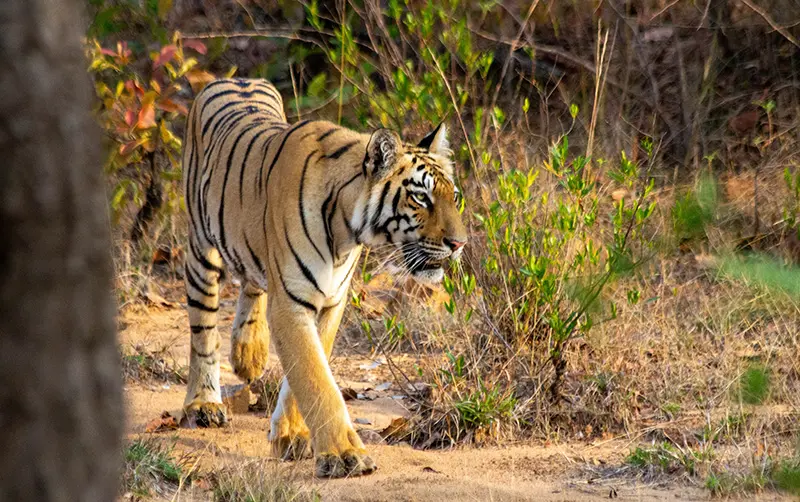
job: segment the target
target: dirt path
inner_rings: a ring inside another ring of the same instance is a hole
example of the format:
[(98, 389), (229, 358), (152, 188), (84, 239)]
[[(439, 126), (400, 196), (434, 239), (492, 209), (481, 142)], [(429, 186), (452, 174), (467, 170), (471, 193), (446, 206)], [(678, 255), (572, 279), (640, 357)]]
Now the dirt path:
[[(313, 478), (313, 461), (274, 465), (299, 485), (316, 489), (325, 501), (510, 501), (525, 500), (548, 501), (597, 500), (702, 500), (710, 497), (702, 488), (683, 485), (654, 486), (621, 479), (601, 480), (591, 473), (595, 467), (619, 465), (631, 446), (625, 439), (596, 444), (582, 443), (554, 445), (530, 444), (477, 449), (467, 448), (445, 451), (419, 451), (408, 446), (368, 445), (380, 469), (366, 478), (338, 480), (320, 480)], [(233, 415), (230, 427), (223, 429), (181, 429), (157, 435), (176, 442), (176, 449), (193, 452), (201, 468), (207, 472), (271, 457), (267, 435), (268, 421), (262, 412)], [(338, 356), (332, 363), (340, 384), (366, 394), (365, 399), (348, 400), (351, 417), (365, 423), (361, 427), (381, 430), (393, 419), (406, 413), (400, 389), (396, 388), (380, 363), (363, 356)], [(127, 309), (119, 319), (122, 346), (143, 345), (153, 351), (166, 347), (178, 364), (187, 364), (189, 339), (186, 316), (182, 308), (151, 308), (147, 309)], [(145, 425), (165, 411), (180, 410), (186, 386), (178, 384), (136, 383), (126, 385), (129, 437), (144, 435)], [(207, 500), (208, 493), (191, 488), (180, 493), (176, 500)], [(226, 364), (223, 368), (222, 384), (238, 384), (237, 380)], [(222, 333), (229, 333), (232, 314), (222, 314)], [(223, 310), (232, 312), (232, 297), (223, 301)], [(223, 338), (223, 361), (227, 359), (229, 340)], [(759, 500), (781, 500), (780, 495), (768, 494)], [(278, 366), (273, 354), (271, 367)]]

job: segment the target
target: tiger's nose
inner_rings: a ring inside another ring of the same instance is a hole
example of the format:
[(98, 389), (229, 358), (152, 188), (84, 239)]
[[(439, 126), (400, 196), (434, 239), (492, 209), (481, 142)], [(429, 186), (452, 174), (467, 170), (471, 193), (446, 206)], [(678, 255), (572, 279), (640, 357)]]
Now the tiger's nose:
[(455, 252), (462, 248), (466, 243), (466, 241), (459, 241), (444, 237), (443, 242), (447, 247), (451, 249), (452, 252)]

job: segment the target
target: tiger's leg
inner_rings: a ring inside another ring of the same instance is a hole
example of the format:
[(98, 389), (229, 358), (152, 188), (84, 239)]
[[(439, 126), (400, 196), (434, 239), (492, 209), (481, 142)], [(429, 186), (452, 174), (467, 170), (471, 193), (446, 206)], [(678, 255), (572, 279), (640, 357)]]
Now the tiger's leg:
[(284, 460), (297, 460), (310, 456), (310, 432), (303, 419), (289, 385), (288, 380), (284, 376), (275, 409), (272, 415), (268, 438), (271, 443), (274, 456)]
[(187, 254), (185, 278), (189, 319), (191, 330), (191, 345), (190, 364), (186, 395), (184, 403), (184, 412), (187, 419), (202, 427), (214, 427), (224, 425), (227, 421), (221, 396), (220, 381), (220, 336), (217, 326), (217, 315), (219, 304), (219, 279), (222, 272), (222, 261), (217, 249), (202, 246), (190, 241), (191, 253)]
[[(272, 450), (275, 456), (283, 460), (298, 460), (310, 453), (308, 440), (309, 436), (308, 428), (297, 406), (297, 401), (292, 393), (288, 380), (284, 376), (276, 407), (270, 422), (269, 439), (272, 443)], [(339, 328), (346, 303), (343, 299), (338, 305), (325, 309), (320, 313), (317, 327), (326, 359), (330, 359), (334, 339)]]
[[(276, 407), (271, 419), (269, 439), (272, 443), (274, 455), (284, 460), (297, 460), (304, 457), (309, 453), (309, 432), (297, 406), (297, 402), (292, 393), (287, 379), (284, 377), (281, 387)], [(327, 361), (330, 357), (335, 337), (347, 302), (343, 300), (338, 305), (329, 308), (323, 309), (319, 316), (318, 327), (319, 334)]]
[(322, 477), (341, 477), (351, 475), (369, 474), (375, 470), (375, 464), (367, 454), (363, 443), (353, 428), (341, 393), (337, 387), (329, 366), (323, 343), (320, 338), (314, 316), (309, 310), (299, 305), (282, 292), (270, 295), (268, 315), (273, 338), (293, 396), (296, 400), (297, 406), (310, 429), (312, 445), (316, 458), (316, 475)]
[(238, 300), (236, 314), (232, 331), (230, 360), (235, 373), (243, 380), (249, 383), (261, 377), (265, 372), (269, 351), (269, 333), (266, 316), (266, 309), (267, 299), (264, 291), (246, 282), (241, 289)]

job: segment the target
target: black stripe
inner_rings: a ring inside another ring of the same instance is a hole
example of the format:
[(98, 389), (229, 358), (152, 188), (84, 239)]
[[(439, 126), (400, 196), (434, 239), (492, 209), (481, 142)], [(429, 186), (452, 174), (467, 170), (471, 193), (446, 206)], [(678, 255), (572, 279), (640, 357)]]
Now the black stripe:
[(191, 272), (187, 270), (187, 272), (185, 275), (187, 280), (192, 287), (206, 297), (213, 297), (214, 295), (210, 293), (205, 289), (196, 281)]
[(291, 300), (307, 309), (312, 310), (315, 314), (319, 314), (317, 308), (312, 304), (296, 296), (288, 290), (287, 286), (279, 269), (276, 261), (275, 266), (284, 291)]
[(324, 201), (321, 207), (321, 217), (324, 224), (324, 228), (326, 236), (326, 242), (331, 256), (335, 255), (334, 254), (334, 249), (333, 236), (331, 232), (330, 224), (330, 220), (327, 216), (327, 210), (330, 203), (334, 195), (333, 190), (331, 190)]
[(205, 269), (221, 274), (223, 271), (223, 269), (212, 264), (195, 248), (194, 242), (190, 240), (190, 249), (194, 257)]
[[(196, 168), (194, 165), (194, 157), (198, 146), (194, 140), (195, 118), (196, 107), (193, 106), (187, 118), (187, 127), (184, 136), (183, 144), (186, 146), (182, 160), (182, 168), (187, 182), (184, 188), (184, 195), (187, 213), (190, 217), (190, 226), (194, 219), (192, 212), (192, 203), (193, 189), (195, 185), (194, 180), (196, 177)], [(187, 151), (189, 155), (188, 165), (183, 165), (183, 160), (185, 160)]]
[(207, 306), (201, 302), (195, 300), (187, 295), (188, 300), (187, 303), (189, 307), (196, 308), (208, 312), (212, 313), (216, 313), (219, 309), (218, 307), (211, 307)]
[(402, 189), (403, 188), (398, 188), (392, 202), (392, 213), (397, 215), (397, 211), (401, 195)]
[(382, 213), (385, 200), (389, 190), (392, 181), (387, 181), (385, 184), (380, 197), (377, 211), (374, 213), (373, 218), (371, 223), (373, 227), (377, 224)]
[[(337, 208), (338, 198), (334, 199), (333, 203), (325, 221), (325, 227), (329, 233), (332, 226), (332, 220)], [(333, 236), (331, 236), (331, 240), (330, 244), (332, 257), (334, 256), (333, 249)]]
[(237, 111), (229, 114), (218, 123), (220, 130), (219, 134), (217, 134), (217, 126), (213, 129), (210, 141), (210, 148), (205, 153), (203, 161), (203, 170), (207, 169), (215, 151), (217, 151), (235, 129), (235, 127), (240, 119), (247, 115), (245, 111)]
[[(224, 227), (224, 213), (226, 193), (226, 189), (233, 160), (238, 144), (244, 136), (256, 126), (252, 124), (244, 128), (238, 135), (234, 141), (229, 154), (220, 195), (218, 215), (219, 235), (220, 240), (219, 247), (221, 252), (227, 252), (227, 236)], [(229, 259), (233, 257), (229, 255)], [(242, 264), (238, 264), (240, 268)]]
[(294, 248), (289, 237), (287, 228), (284, 224), (285, 238), (290, 249), (294, 257), (297, 264), (305, 278), (310, 282), (319, 293), (325, 295), (320, 289), (316, 280), (312, 273), (301, 259)]
[(242, 167), (240, 173), (239, 185), (240, 205), (243, 205), (243, 186), (244, 174), (246, 169), (248, 165), (247, 160), (254, 144), (262, 135), (266, 133), (270, 129), (262, 129), (255, 134), (248, 145), (242, 162)]
[(244, 237), (245, 244), (250, 254), (251, 258), (261, 274), (264, 275), (266, 272), (263, 263), (256, 254), (250, 245), (246, 235)]
[(273, 160), (269, 167), (267, 176), (266, 180), (266, 184), (268, 184), (272, 171), (275, 166), (286, 143), (288, 139), (292, 134), (300, 129), (306, 125), (310, 123), (310, 121), (306, 120), (295, 124), (292, 128), (286, 131), (285, 135), (273, 158)]
[(342, 146), (332, 153), (324, 156), (323, 158), (337, 159), (343, 155), (348, 151), (355, 145), (359, 142), (357, 141), (353, 141)]
[(367, 175), (367, 164), (369, 160), (369, 153), (367, 152), (362, 162), (362, 174), (366, 179)]
[(338, 130), (338, 128), (334, 127), (333, 127), (320, 136), (320, 137), (316, 140), (321, 142), (322, 141), (329, 136)]
[[(238, 105), (246, 104), (245, 102), (236, 100), (230, 101), (224, 104), (211, 115), (207, 120), (203, 120), (203, 115), (212, 101), (221, 96), (235, 94), (239, 91), (231, 90), (224, 90), (226, 91), (221, 91), (210, 98), (203, 104), (200, 117), (204, 124), (204, 125), (201, 131), (201, 136), (205, 141), (206, 134), (216, 117), (227, 110)], [(212, 138), (213, 136), (213, 128), (212, 130)]]
[[(279, 133), (276, 133), (266, 140), (263, 147), (264, 151), (261, 163), (259, 165), (259, 172), (257, 181), (258, 183), (258, 191), (260, 195), (263, 189), (264, 178), (263, 171), (267, 156), (269, 152), (269, 147), (275, 138), (279, 136)], [(286, 124), (271, 125), (267, 130), (271, 130), (280, 128), (283, 129), (288, 125)]]
[(200, 94), (208, 93), (210, 89), (216, 86), (224, 84), (230, 84), (233, 82), (229, 79), (217, 79), (212, 82), (208, 83), (202, 90)]
[(319, 152), (315, 150), (307, 156), (301, 175), (299, 190), (298, 205), (302, 227), (307, 238), (323, 261), (325, 260), (321, 252), (311, 237), (306, 223), (304, 211), (304, 206), (303, 202), (304, 198), (304, 179), (312, 156)]
[(204, 331), (212, 330), (216, 328), (216, 326), (214, 325), (196, 325), (190, 327), (192, 335), (193, 334), (198, 334)]
[(191, 349), (193, 353), (200, 357), (205, 358), (210, 358), (216, 355), (216, 350), (211, 351), (213, 352), (208, 353), (204, 353), (197, 350), (192, 346)]
[[(339, 196), (342, 190), (348, 186), (357, 179), (361, 177), (363, 173), (357, 173), (337, 189), (336, 195), (334, 201), (334, 205), (338, 200)], [(348, 231), (351, 236), (353, 235), (353, 230), (351, 227), (346, 215), (342, 211), (342, 218)], [(330, 226), (330, 221), (328, 222), (329, 226)], [(331, 215), (334, 213), (332, 211)]]
[(196, 282), (200, 283), (205, 289), (211, 287), (215, 284), (207, 280), (193, 267), (187, 262), (185, 265), (185, 274), (191, 274)]

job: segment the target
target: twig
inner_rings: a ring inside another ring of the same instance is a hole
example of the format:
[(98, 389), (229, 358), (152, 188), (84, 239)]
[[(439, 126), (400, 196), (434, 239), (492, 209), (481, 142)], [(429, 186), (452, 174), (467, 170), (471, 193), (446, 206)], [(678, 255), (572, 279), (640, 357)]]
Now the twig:
[(592, 154), (597, 118), (600, 105), (601, 94), (605, 84), (608, 67), (605, 58), (608, 45), (609, 30), (607, 28), (601, 44), (601, 26), (598, 22), (597, 44), (596, 53), (596, 66), (598, 69), (595, 80), (594, 99), (587, 143), (586, 158), (591, 158)]
[[(430, 55), (442, 80), (446, 87), (450, 96), (454, 109), (457, 118), (461, 127), (468, 150), (473, 170), (474, 168), (476, 175), (478, 172), (477, 163), (474, 154), (472, 145), (470, 141), (469, 136), (459, 111), (458, 102), (446, 77), (435, 55), (427, 45), (426, 49)], [(478, 180), (482, 182), (484, 180)]]
[(649, 23), (653, 22), (656, 18), (660, 16), (680, 1), (681, 0), (674, 0), (669, 4), (667, 5), (652, 16), (651, 17), (648, 21), (648, 23)]
[[(550, 55), (555, 56), (575, 66), (583, 68), (592, 73), (597, 73), (597, 68), (590, 62), (572, 54), (559, 47), (545, 44), (535, 43), (529, 41), (519, 46), (521, 48), (529, 48), (537, 52)], [(606, 77), (606, 82), (618, 88), (627, 94), (635, 98), (644, 104), (651, 105), (650, 100), (644, 95), (627, 88), (618, 81), (610, 77)], [(487, 40), (503, 44), (509, 45), (513, 42), (500, 38), (484, 31), (468, 26), (468, 29), (474, 34)]]
[(296, 116), (298, 119), (302, 119), (302, 115), (299, 108), (299, 98), (298, 91), (294, 74), (293, 65), (291, 62), (289, 65), (289, 70), (295, 102), (295, 106)]
[(346, 34), (345, 25), (345, 17), (347, 2), (342, 1), (340, 17), (340, 31), (341, 35), (340, 50), (341, 54), (340, 75), (339, 91), (337, 124), (341, 125), (343, 106), (343, 92), (345, 73), (345, 32)]
[(514, 53), (518, 47), (519, 42), (531, 17), (539, 2), (539, 0), (535, 0), (531, 4), (524, 21), (520, 25), (517, 35), (511, 44), (509, 44), (509, 49), (508, 56), (505, 62), (504, 62), (500, 77), (496, 85), (494, 95), (493, 94), (491, 109), (494, 109), (506, 74), (509, 66), (513, 58)]
[(796, 47), (800, 48), (800, 42), (794, 37), (783, 27), (776, 23), (769, 15), (766, 11), (755, 5), (749, 0), (741, 0), (744, 4), (764, 19), (771, 27), (785, 38)]

